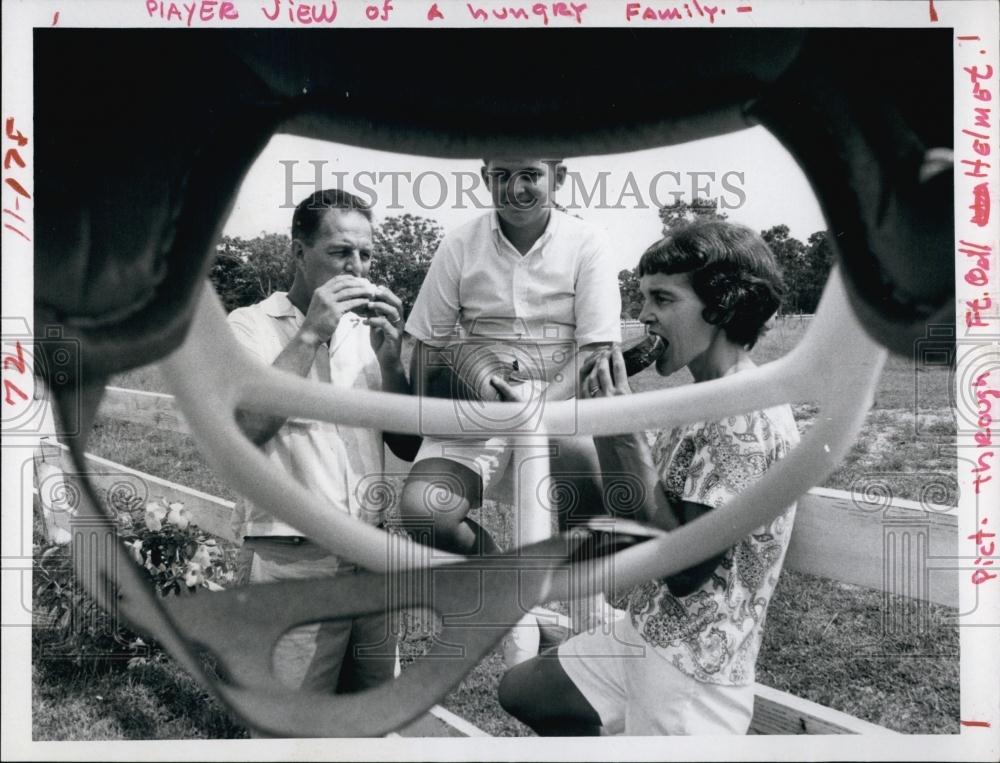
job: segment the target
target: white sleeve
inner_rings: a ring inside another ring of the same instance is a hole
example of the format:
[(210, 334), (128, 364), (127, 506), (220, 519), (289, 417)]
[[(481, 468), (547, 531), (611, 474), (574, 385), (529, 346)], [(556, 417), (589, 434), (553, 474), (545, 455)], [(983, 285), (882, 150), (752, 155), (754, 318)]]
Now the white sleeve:
[(272, 363), (274, 359), (266, 357), (259, 334), (259, 330), (255, 318), (255, 314), (252, 308), (236, 308), (227, 317), (227, 322), (232, 330), (235, 337), (241, 346), (262, 362), (268, 364)]
[(460, 293), (461, 263), (459, 254), (447, 235), (432, 259), (429, 269), (418, 294), (405, 327), (406, 332), (422, 342), (432, 343), (436, 339), (441, 339), (452, 334), (454, 327), (460, 316)]
[(582, 258), (577, 275), (575, 290), (576, 341), (580, 346), (597, 342), (621, 342), (621, 301), (615, 260), (608, 238), (602, 233), (594, 233), (588, 253)]

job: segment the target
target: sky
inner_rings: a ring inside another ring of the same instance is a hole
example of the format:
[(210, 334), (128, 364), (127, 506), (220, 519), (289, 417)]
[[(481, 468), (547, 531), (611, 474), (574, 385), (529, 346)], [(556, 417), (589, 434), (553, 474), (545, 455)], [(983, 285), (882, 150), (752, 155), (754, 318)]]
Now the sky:
[[(556, 201), (587, 221), (608, 231), (621, 268), (632, 268), (645, 248), (659, 238), (661, 229), (656, 206), (679, 197), (690, 201), (692, 192), (715, 199), (732, 220), (760, 230), (779, 224), (789, 225), (792, 235), (804, 241), (810, 234), (825, 227), (819, 206), (801, 170), (780, 143), (762, 127), (675, 146), (614, 155), (565, 158), (570, 177), (556, 195)], [(341, 187), (375, 203), (376, 222), (389, 215), (416, 214), (436, 220), (446, 232), (487, 210), (489, 195), (478, 177), (481, 161), (444, 159), (371, 150), (284, 134), (275, 135), (249, 171), (223, 233), (248, 239), (263, 233), (288, 233), (294, 205), (319, 187)]]

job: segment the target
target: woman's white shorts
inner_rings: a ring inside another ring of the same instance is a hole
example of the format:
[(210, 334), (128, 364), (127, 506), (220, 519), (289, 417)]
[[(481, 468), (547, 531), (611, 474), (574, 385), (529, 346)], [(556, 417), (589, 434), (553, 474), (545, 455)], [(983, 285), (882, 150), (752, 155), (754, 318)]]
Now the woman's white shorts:
[(752, 717), (754, 702), (753, 686), (724, 686), (701, 682), (680, 671), (644, 641), (627, 615), (565, 641), (558, 649), (560, 665), (598, 714), (607, 733), (634, 736), (734, 734), (747, 734)]

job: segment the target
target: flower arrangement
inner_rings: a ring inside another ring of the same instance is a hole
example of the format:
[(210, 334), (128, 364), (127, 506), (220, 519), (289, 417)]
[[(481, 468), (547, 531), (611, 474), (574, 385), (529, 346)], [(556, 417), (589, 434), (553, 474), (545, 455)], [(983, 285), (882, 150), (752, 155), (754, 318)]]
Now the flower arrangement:
[[(199, 529), (182, 503), (158, 497), (145, 501), (122, 501), (110, 495), (108, 504), (116, 519), (120, 538), (133, 561), (143, 568), (160, 596), (194, 594), (200, 589), (221, 590), (233, 580), (235, 550)], [(48, 656), (98, 663), (108, 659), (128, 658), (129, 667), (147, 663), (146, 656), (158, 651), (157, 645), (144, 641), (112, 613), (105, 612), (82, 588), (73, 573), (71, 544), (51, 544), (37, 548), (34, 585), (36, 624), (45, 626), (44, 648)]]
[(212, 590), (221, 590), (232, 581), (233, 574), (222, 549), (214, 538), (197, 528), (181, 502), (167, 503), (164, 498), (149, 500), (142, 509), (142, 524), (132, 521), (131, 531), (125, 528), (122, 539), (133, 560), (147, 571), (160, 595), (177, 594), (196, 591), (200, 586)]

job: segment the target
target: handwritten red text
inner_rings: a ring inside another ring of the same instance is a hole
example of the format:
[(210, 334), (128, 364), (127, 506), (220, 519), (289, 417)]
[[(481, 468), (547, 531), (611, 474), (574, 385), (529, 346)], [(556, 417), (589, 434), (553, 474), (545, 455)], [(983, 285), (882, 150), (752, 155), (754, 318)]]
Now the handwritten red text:
[[(6, 377), (3, 381), (4, 393), (4, 404), (10, 406), (17, 406), (19, 402), (28, 400), (28, 396), (19, 385), (25, 384), (26, 380), (19, 378), (15, 381)], [(24, 357), (24, 352), (19, 340), (15, 344), (15, 354), (5, 353), (2, 366), (5, 373), (13, 367), (17, 377), (28, 376), (28, 371)]]
[[(971, 145), (975, 157), (962, 159), (960, 163), (966, 166), (964, 176), (987, 179), (991, 164), (978, 157), (989, 156), (991, 150), (988, 133), (981, 131), (988, 129), (990, 124), (991, 107), (975, 107), (974, 123), (980, 130), (963, 129), (963, 132), (973, 138)], [(978, 65), (962, 67), (971, 81), (973, 97), (982, 102), (991, 102), (992, 92), (984, 86), (983, 82), (992, 79), (994, 72), (992, 65), (983, 63), (983, 70)], [(989, 197), (988, 186), (984, 183), (982, 189), (978, 186), (974, 190), (973, 209), (975, 213), (972, 220), (978, 225), (984, 225), (988, 222), (989, 206)], [(985, 200), (985, 222), (980, 222), (983, 218), (982, 209)]]
[[(992, 447), (992, 416), (991, 411), (993, 399), (1000, 397), (1000, 391), (989, 384), (988, 379), (990, 372), (986, 371), (978, 376), (972, 386), (976, 397), (978, 417), (977, 422), (978, 431), (974, 434), (977, 448), (985, 448)], [(994, 455), (994, 450), (986, 450), (980, 454), (977, 460), (977, 466), (972, 469), (974, 476), (974, 487), (976, 494), (980, 494), (981, 486), (993, 478), (988, 473), (991, 467), (990, 461)]]
[[(728, 9), (719, 5), (712, 5), (694, 0), (690, 2), (646, 4), (637, 2), (628, 2), (625, 6), (625, 17), (628, 22), (635, 20), (647, 22), (681, 21), (687, 19), (698, 19), (707, 18), (710, 24), (714, 24), (717, 16), (726, 15)], [(735, 8), (737, 13), (752, 13), (752, 6), (742, 5)]]
[(178, 22), (189, 28), (197, 22), (227, 21), (239, 19), (238, 11), (233, 2), (216, 0), (199, 0), (195, 2), (164, 2), (160, 0), (146, 0), (145, 5), (147, 13), (150, 18), (157, 18), (169, 22)]
[(372, 4), (366, 5), (365, 10), (366, 18), (370, 21), (387, 21), (391, 12), (394, 8), (390, 0), (384, 0), (381, 5)]
[[(993, 565), (994, 560), (988, 557), (994, 556), (996, 548), (994, 539), (996, 534), (985, 531), (981, 526), (977, 532), (966, 537), (975, 542), (977, 548), (976, 552), (978, 555), (975, 561), (977, 569), (973, 571), (971, 578), (974, 584), (979, 585), (991, 579), (997, 578), (997, 573), (984, 569)], [(985, 527), (988, 523), (988, 519), (984, 517), (979, 523)]]
[(581, 24), (587, 7), (587, 3), (561, 2), (552, 3), (538, 3), (522, 6), (501, 6), (487, 9), (470, 3), (466, 4), (470, 16), (475, 20), (485, 22), (493, 20), (500, 21), (512, 20), (535, 21), (541, 20), (543, 26), (548, 26), (551, 19), (561, 17), (574, 19), (577, 24)]
[(338, 8), (336, 0), (330, 0), (324, 3), (316, 3), (296, 2), (296, 0), (271, 0), (271, 7), (261, 7), (262, 14), (270, 21), (277, 21), (279, 17), (287, 16), (288, 21), (294, 24), (309, 25), (316, 23), (332, 23), (337, 17)]
[[(4, 152), (3, 168), (5, 176), (3, 184), (13, 192), (9, 206), (6, 200), (3, 207), (4, 220), (4, 228), (11, 231), (27, 241), (32, 240), (20, 226), (27, 223), (26, 217), (28, 204), (33, 198), (30, 192), (17, 178), (26, 177), (26, 173), (21, 173), (20, 170), (27, 170), (26, 163), (20, 152), (30, 141), (16, 126), (14, 117), (6, 117), (5, 122), (4, 138), (7, 145)], [(14, 165), (18, 169), (11, 171)]]

